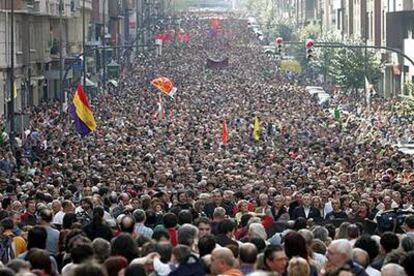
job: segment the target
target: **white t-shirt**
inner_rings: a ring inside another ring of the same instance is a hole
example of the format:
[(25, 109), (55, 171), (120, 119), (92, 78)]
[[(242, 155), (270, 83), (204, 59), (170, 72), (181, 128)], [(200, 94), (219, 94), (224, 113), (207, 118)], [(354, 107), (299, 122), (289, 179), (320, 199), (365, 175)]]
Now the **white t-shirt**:
[(377, 270), (370, 266), (368, 266), (365, 270), (366, 273), (370, 276), (380, 276), (381, 274), (381, 272)]
[(65, 214), (63, 211), (58, 211), (60, 212), (57, 212), (53, 218), (53, 219), (52, 223), (56, 225), (62, 225), (63, 223), (63, 218)]

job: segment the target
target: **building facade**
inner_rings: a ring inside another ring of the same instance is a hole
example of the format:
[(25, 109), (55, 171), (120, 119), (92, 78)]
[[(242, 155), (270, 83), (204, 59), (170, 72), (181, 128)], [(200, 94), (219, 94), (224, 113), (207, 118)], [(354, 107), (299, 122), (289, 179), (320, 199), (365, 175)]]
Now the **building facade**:
[[(78, 55), (82, 50), (82, 25), (83, 0), (62, 0), (62, 36), (60, 30), (60, 0), (14, 0), (14, 45), (11, 45), (11, 0), (0, 0), (0, 115), (4, 115), (7, 111), (7, 103), (11, 96), (10, 85), (11, 47), (14, 46), (14, 74), (16, 91), (15, 102), (15, 109), (17, 113), (21, 112), (26, 106), (37, 105), (44, 101), (52, 101), (62, 97), (59, 78), (59, 70), (60, 66), (59, 59), (61, 36), (62, 42), (63, 58)], [(91, 7), (91, 0), (85, 0), (86, 22), (89, 22)], [(88, 23), (86, 24), (86, 33), (89, 29)]]
[[(313, 19), (317, 23), (317, 17), (321, 16), (322, 32), (332, 32), (341, 37), (344, 42), (348, 40), (357, 40), (372, 46), (383, 46), (395, 48), (414, 60), (414, 0), (318, 0), (316, 7), (313, 0), (295, 0), (295, 8), (296, 22), (299, 27)], [(381, 58), (381, 68), (383, 72), (383, 77), (379, 86), (383, 91), (384, 95), (388, 97), (395, 96), (402, 93), (405, 83), (413, 81), (414, 71), (414, 66), (408, 61), (401, 56), (385, 50), (376, 51)]]

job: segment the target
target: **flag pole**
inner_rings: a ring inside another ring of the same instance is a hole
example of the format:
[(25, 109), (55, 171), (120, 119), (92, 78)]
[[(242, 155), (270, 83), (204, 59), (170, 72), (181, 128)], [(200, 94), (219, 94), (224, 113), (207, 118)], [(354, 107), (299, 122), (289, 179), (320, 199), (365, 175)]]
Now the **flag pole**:
[(83, 81), (84, 91), (86, 91), (86, 29), (85, 31), (86, 25), (86, 15), (85, 6), (86, 8), (85, 0), (83, 0), (83, 30), (82, 34), (83, 44)]

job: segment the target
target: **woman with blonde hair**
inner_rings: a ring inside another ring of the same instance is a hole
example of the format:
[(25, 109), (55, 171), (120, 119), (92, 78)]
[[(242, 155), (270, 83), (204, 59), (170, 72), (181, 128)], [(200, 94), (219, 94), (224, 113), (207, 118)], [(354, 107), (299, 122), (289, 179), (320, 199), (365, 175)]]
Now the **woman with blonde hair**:
[(310, 274), (310, 267), (308, 263), (304, 258), (300, 257), (294, 257), (289, 261), (287, 271), (289, 276), (309, 276)]
[(240, 226), (241, 219), (244, 214), (248, 214), (255, 215), (255, 213), (251, 212), (249, 212), (248, 207), (248, 201), (243, 199), (238, 201), (237, 206), (238, 211), (235, 216), (235, 220), (238, 226), (239, 224)]

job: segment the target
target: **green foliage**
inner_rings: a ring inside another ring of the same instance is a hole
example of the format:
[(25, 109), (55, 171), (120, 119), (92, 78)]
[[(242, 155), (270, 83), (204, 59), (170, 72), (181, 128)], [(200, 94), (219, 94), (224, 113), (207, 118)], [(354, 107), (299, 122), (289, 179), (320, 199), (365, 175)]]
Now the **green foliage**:
[[(374, 52), (370, 50), (367, 51), (367, 56), (365, 56), (365, 50), (363, 49), (337, 48), (321, 47), (314, 49), (314, 58), (311, 63), (311, 67), (319, 73), (322, 74), (326, 74), (330, 79), (330, 81), (349, 90), (354, 90), (365, 87), (365, 75), (372, 84), (378, 81), (381, 75), (379, 62)], [(320, 43), (340, 44), (341, 42), (338, 37), (331, 33), (327, 33), (317, 41)], [(344, 43), (351, 45), (361, 45), (361, 42), (356, 40), (349, 40)]]
[(309, 24), (303, 28), (299, 33), (298, 37), (303, 41), (307, 39), (317, 39), (321, 36), (321, 32), (320, 25), (313, 24)]
[(278, 36), (282, 36), (285, 41), (294, 40), (295, 38), (295, 30), (294, 19), (288, 21), (284, 20), (281, 20), (275, 16), (277, 6), (275, 6), (274, 0), (244, 0), (244, 5), (246, 9), (251, 15), (255, 16), (257, 20), (261, 23), (264, 28), (265, 35), (271, 40), (272, 40)]
[(414, 96), (414, 84), (411, 82), (406, 82), (404, 85), (403, 91), (404, 95), (407, 95)]

